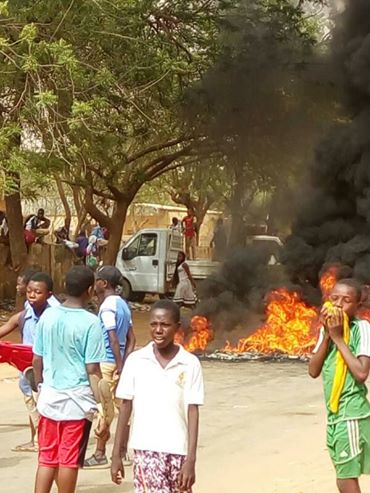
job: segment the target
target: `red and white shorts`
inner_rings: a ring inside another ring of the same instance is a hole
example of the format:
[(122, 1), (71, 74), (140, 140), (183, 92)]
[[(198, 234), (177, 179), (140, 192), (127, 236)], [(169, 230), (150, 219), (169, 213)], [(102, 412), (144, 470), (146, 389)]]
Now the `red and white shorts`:
[(90, 431), (92, 423), (86, 419), (67, 421), (55, 421), (45, 417), (41, 416), (38, 429), (39, 455), (39, 466), (55, 468), (61, 467), (70, 468), (77, 468), (82, 467), (84, 460), (88, 443)]
[(181, 455), (141, 450), (134, 450), (134, 489), (135, 493), (192, 493), (191, 489), (181, 491), (178, 483), (181, 469), (187, 457)]

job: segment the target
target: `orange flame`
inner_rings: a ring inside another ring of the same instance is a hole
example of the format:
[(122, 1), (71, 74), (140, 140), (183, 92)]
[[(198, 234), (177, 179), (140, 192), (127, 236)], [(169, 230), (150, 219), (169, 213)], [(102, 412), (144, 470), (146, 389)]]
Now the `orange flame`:
[(324, 299), (328, 299), (330, 293), (334, 286), (336, 282), (336, 277), (338, 269), (338, 267), (336, 266), (332, 266), (328, 268), (328, 269), (322, 276), (320, 279), (320, 288)]
[[(266, 354), (278, 352), (290, 355), (302, 356), (311, 352), (316, 343), (318, 332), (318, 310), (308, 305), (302, 300), (297, 292), (291, 292), (284, 288), (280, 288), (269, 293), (266, 311), (267, 318), (265, 323), (251, 335), (240, 339), (237, 344), (233, 345), (226, 341), (223, 351), (240, 353), (245, 352), (256, 352)], [(192, 335), (186, 344), (184, 332), (180, 331), (176, 338), (177, 342), (184, 345), (186, 349), (192, 352), (199, 350), (204, 351), (214, 335), (207, 318), (199, 316), (194, 316), (191, 321)], [(327, 298), (336, 281), (337, 266), (331, 266), (323, 275), (320, 281), (320, 285), (324, 299)], [(370, 308), (363, 318), (370, 318)]]
[(211, 328), (207, 318), (203, 316), (194, 316), (191, 320), (191, 326), (192, 334), (188, 342), (184, 346), (188, 351), (193, 352), (197, 350), (204, 351), (211, 340), (213, 340), (214, 334)]
[(290, 355), (302, 355), (306, 354), (312, 350), (316, 342), (317, 336), (317, 331), (313, 328), (317, 319), (317, 309), (308, 306), (304, 301), (302, 301), (297, 292), (291, 292), (283, 288), (271, 292), (269, 296), (269, 302), (267, 306), (267, 320), (256, 332), (249, 337), (240, 339), (236, 346), (232, 346), (227, 342), (224, 348), (225, 351), (240, 352), (257, 352), (262, 353), (281, 352)]

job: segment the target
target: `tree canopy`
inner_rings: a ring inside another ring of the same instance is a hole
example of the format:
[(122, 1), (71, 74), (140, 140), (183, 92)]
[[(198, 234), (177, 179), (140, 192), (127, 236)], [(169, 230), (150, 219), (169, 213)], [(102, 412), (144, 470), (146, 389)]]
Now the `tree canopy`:
[[(222, 163), (229, 186), (229, 204), (235, 209), (247, 204), (254, 191), (270, 187), (281, 174), (275, 165), (291, 155), (297, 140), (294, 131), (301, 123), (305, 87), (301, 77), (320, 28), (315, 17), (310, 10), (323, 2), (312, 0), (293, 3), (288, 0), (220, 1), (112, 0), (108, 1), (44, 0), (9, 0), (0, 2), (0, 151), (5, 190), (9, 199), (15, 200), (9, 211), (10, 216), (19, 198), (19, 190), (33, 189), (56, 179), (59, 191), (66, 184), (80, 205), (112, 233), (107, 260), (114, 263), (128, 207), (143, 185), (168, 172), (180, 183), (190, 176), (202, 176), (203, 196), (209, 195), (215, 176), (202, 163)], [(20, 232), (21, 211), (18, 205), (16, 213), (10, 220), (11, 230)], [(173, 197), (179, 199), (179, 193), (173, 191)], [(212, 202), (207, 199), (201, 209)]]

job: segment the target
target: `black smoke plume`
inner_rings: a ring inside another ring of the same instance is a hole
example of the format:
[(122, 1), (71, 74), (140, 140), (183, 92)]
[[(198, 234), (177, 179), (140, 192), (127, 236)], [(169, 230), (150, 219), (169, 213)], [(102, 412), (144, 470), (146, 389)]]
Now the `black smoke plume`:
[(229, 331), (248, 321), (250, 312), (258, 312), (261, 306), (261, 302), (269, 283), (269, 279), (266, 255), (253, 246), (235, 251), (224, 263), (218, 272), (206, 279), (200, 289), (200, 297), (201, 301), (197, 307), (196, 313), (207, 317), (212, 323), (213, 327), (217, 330)]
[[(219, 149), (231, 183), (228, 207), (232, 216), (231, 245), (246, 245), (246, 215), (255, 190), (268, 190), (281, 185), (280, 180), (284, 175), (280, 169), (300, 167), (318, 133), (322, 131), (323, 119), (317, 116), (328, 98), (326, 80), (321, 85), (317, 81), (325, 80), (322, 73), (329, 70), (323, 61), (316, 62), (312, 39), (299, 31), (300, 8), (293, 2), (279, 2), (287, 7), (281, 10), (271, 1), (271, 11), (266, 11), (266, 3), (259, 0), (242, 0), (226, 20), (222, 34), (223, 50), (215, 66), (206, 74), (201, 83), (189, 95), (187, 102), (187, 115), (190, 120), (198, 122), (202, 133)], [(268, 267), (265, 254), (257, 249), (243, 248), (231, 251), (220, 271), (205, 282), (200, 293), (201, 302), (197, 309), (198, 313), (208, 317), (216, 329), (230, 330), (247, 323), (251, 313), (263, 312), (263, 303), (267, 292), (274, 287), (288, 286), (289, 282), (279, 268)], [(313, 295), (317, 297), (317, 292), (313, 289)]]
[(370, 2), (366, 0), (347, 0), (344, 12), (338, 17), (333, 42), (333, 55), (339, 74), (338, 82), (343, 89), (343, 99), (346, 110), (346, 118), (335, 125), (317, 148), (315, 160), (310, 169), (310, 186), (299, 196), (307, 198), (300, 202), (296, 221), (286, 247), (285, 262), (293, 279), (301, 282), (308, 281), (313, 285), (317, 285), (319, 273), (324, 263), (338, 263), (347, 265), (353, 268), (353, 274), (365, 284), (370, 284)]

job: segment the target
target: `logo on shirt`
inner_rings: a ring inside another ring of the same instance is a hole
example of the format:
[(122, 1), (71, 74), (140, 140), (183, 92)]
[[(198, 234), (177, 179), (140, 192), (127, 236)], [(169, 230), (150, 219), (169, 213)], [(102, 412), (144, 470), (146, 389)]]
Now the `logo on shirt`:
[(176, 384), (182, 388), (184, 388), (184, 387), (186, 380), (186, 375), (185, 370), (178, 375), (177, 381), (176, 379)]
[(347, 452), (343, 450), (340, 454), (340, 458), (346, 458), (348, 457), (348, 453)]

